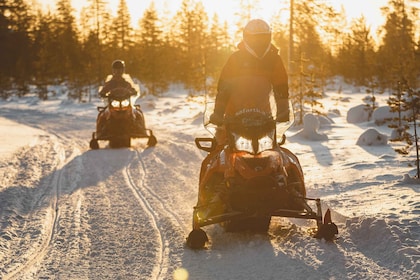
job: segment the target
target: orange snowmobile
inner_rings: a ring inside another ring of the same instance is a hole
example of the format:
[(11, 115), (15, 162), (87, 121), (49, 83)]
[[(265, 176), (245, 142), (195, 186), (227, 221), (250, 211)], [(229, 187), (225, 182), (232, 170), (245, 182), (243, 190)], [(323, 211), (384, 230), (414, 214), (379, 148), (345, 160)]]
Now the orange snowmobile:
[(134, 101), (129, 90), (125, 88), (117, 88), (112, 90), (107, 96), (107, 101), (108, 105), (105, 107), (98, 107), (99, 113), (96, 124), (96, 131), (92, 133), (92, 138), (90, 142), (90, 149), (99, 149), (98, 140), (102, 140), (109, 141), (109, 148), (131, 147), (131, 138), (148, 138), (147, 146), (155, 146), (157, 142), (156, 138), (153, 134), (152, 130), (146, 128), (144, 116), (139, 105), (133, 105)]
[[(187, 246), (194, 249), (203, 248), (209, 239), (202, 227), (213, 224), (219, 224), (227, 231), (238, 231), (249, 230), (259, 232), (267, 232), (272, 216), (308, 219), (316, 220), (317, 232), (314, 237), (332, 240), (338, 232), (337, 227), (331, 220), (331, 215), (328, 208), (323, 218), (320, 199), (307, 198), (303, 173), (298, 159), (291, 151), (281, 146), (285, 140), (284, 132), (292, 125), (294, 119), (293, 112), (290, 113), (290, 121), (286, 123), (276, 123), (272, 115), (255, 108), (250, 108), (240, 112), (229, 118), (225, 117), (224, 125), (226, 136), (226, 145), (217, 144), (216, 138), (196, 138), (195, 141), (198, 148), (209, 153), (202, 163), (199, 181), (198, 201), (193, 211), (192, 231), (187, 238)], [(205, 128), (214, 135), (215, 127), (210, 124), (207, 112), (204, 117)], [(279, 144), (277, 138), (281, 140)]]

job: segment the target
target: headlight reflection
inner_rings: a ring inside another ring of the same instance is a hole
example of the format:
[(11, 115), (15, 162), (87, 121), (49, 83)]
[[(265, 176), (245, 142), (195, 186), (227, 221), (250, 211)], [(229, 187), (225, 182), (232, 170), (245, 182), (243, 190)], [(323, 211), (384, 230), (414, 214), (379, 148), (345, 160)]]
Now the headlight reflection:
[(265, 136), (259, 139), (258, 140), (259, 145), (258, 152), (259, 153), (263, 151), (268, 150), (273, 148), (273, 139), (268, 136)]
[(248, 139), (238, 135), (234, 134), (235, 142), (235, 147), (237, 150), (244, 151), (251, 153), (253, 153), (252, 142), (252, 140)]
[(111, 105), (113, 107), (119, 107), (120, 106), (120, 102), (116, 100), (112, 100)]
[(253, 154), (257, 154), (263, 152), (263, 151), (273, 149), (274, 141), (274, 132), (269, 135), (265, 135), (259, 138), (254, 140), (254, 141), (258, 141), (258, 146), (257, 151), (254, 150), (253, 145), (253, 140), (251, 139), (246, 138), (237, 134), (233, 133), (235, 144), (235, 146), (236, 150), (243, 151)]
[(115, 108), (116, 108), (123, 107), (121, 108), (128, 107), (130, 104), (130, 100), (128, 99), (126, 99), (121, 101), (113, 100), (111, 102), (111, 106)]
[(129, 99), (125, 99), (127, 100), (122, 100), (121, 102), (121, 106), (124, 107), (125, 107), (129, 106), (130, 102)]

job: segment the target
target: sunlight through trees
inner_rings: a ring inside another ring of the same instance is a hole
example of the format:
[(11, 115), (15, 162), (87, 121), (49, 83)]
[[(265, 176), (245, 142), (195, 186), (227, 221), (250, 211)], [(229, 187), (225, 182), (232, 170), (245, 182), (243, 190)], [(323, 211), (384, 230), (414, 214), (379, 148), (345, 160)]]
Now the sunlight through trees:
[[(146, 88), (146, 93), (157, 95), (165, 91), (170, 83), (182, 83), (193, 95), (203, 92), (214, 93), (219, 72), (229, 54), (233, 51), (242, 31), (240, 27), (259, 9), (258, 1), (237, 0), (240, 9), (232, 13), (237, 23), (237, 34), (231, 34), (232, 26), (219, 18), (217, 14), (209, 16), (201, 1), (184, 0), (172, 18), (166, 18), (159, 14), (152, 3), (134, 27), (126, 0), (119, 0), (117, 13), (113, 17), (107, 0), (88, 0), (86, 5), (77, 16), (70, 0), (57, 0), (55, 11), (44, 11), (27, 0), (3, 0), (0, 4), (0, 54), (1, 58), (0, 71), (1, 96), (7, 96), (7, 89), (17, 88), (24, 94), (28, 85), (36, 85), (40, 91), (48, 84), (66, 81), (75, 88), (101, 83), (110, 70), (110, 63), (117, 58), (125, 60), (130, 74), (140, 80)], [(383, 11), (386, 21), (380, 30), (378, 44), (372, 39), (378, 34), (373, 34), (364, 17), (360, 17), (349, 23), (343, 18), (342, 11), (337, 11), (325, 1), (310, 1), (294, 0), (293, 42), (289, 42), (289, 24), (279, 20), (280, 16), (271, 18), (274, 44), (281, 49), (281, 55), (286, 65), (291, 65), (289, 72), (291, 79), (292, 90), (296, 93), (301, 91), (311, 93), (322, 92), (328, 78), (338, 74), (354, 84), (369, 86), (374, 83), (383, 88), (390, 88), (398, 81), (404, 80), (413, 88), (418, 88), (420, 63), (418, 12), (415, 8), (419, 0), (389, 0)], [(299, 83), (299, 72), (308, 72), (310, 66), (311, 78), (307, 83)], [(289, 62), (289, 47), (292, 47), (296, 57)], [(305, 57), (305, 62), (299, 61), (299, 57)], [(283, 9), (279, 14), (286, 14)]]

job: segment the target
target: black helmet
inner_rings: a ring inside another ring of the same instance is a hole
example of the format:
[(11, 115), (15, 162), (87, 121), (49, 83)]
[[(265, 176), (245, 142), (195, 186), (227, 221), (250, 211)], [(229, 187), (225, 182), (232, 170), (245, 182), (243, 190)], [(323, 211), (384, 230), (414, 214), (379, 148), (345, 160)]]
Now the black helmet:
[(112, 69), (123, 69), (125, 68), (125, 64), (123, 60), (117, 60), (113, 61), (112, 65)]
[(263, 20), (259, 19), (254, 19), (249, 21), (245, 27), (243, 31), (243, 39), (245, 43), (247, 50), (253, 54), (261, 58), (267, 53), (271, 45), (271, 29), (267, 22)]

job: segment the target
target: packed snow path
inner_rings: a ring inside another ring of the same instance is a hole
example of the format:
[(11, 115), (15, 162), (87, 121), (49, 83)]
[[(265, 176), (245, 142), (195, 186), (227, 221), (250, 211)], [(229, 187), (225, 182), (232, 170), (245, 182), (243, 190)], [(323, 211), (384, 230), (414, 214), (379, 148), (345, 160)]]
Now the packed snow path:
[[(32, 136), (29, 142), (1, 156), (0, 161), (0, 247), (0, 279), (185, 279), (185, 270), (191, 279), (416, 279), (420, 277), (419, 249), (420, 229), (418, 216), (420, 209), (418, 186), (409, 186), (397, 182), (400, 174), (408, 170), (391, 150), (364, 150), (353, 145), (363, 128), (345, 123), (345, 117), (338, 118), (328, 133), (330, 141), (312, 142), (290, 137), (287, 146), (300, 157), (305, 173), (309, 196), (319, 196), (333, 211), (333, 218), (339, 227), (340, 237), (334, 244), (313, 239), (307, 231), (314, 225), (306, 221), (274, 218), (267, 235), (248, 233), (226, 233), (217, 226), (205, 227), (211, 241), (206, 250), (193, 251), (185, 247), (185, 239), (191, 229), (192, 207), (196, 204), (199, 167), (205, 155), (194, 146), (194, 137), (207, 135), (201, 126), (203, 104), (200, 98), (187, 99), (184, 94), (174, 94), (158, 99), (151, 98), (141, 101), (148, 126), (153, 129), (159, 141), (156, 147), (146, 149), (144, 140), (135, 140), (130, 149), (108, 149), (104, 143), (100, 143), (102, 149), (93, 151), (88, 149), (88, 143), (95, 124), (96, 110), (93, 104), (68, 104), (57, 100), (36, 103), (1, 102), (0, 127), (3, 119), (14, 122), (13, 130), (3, 134), (8, 137), (26, 130)], [(347, 156), (356, 153), (360, 154), (359, 158)]]

